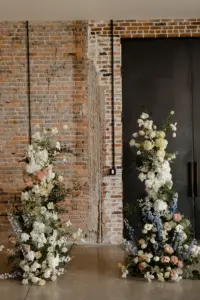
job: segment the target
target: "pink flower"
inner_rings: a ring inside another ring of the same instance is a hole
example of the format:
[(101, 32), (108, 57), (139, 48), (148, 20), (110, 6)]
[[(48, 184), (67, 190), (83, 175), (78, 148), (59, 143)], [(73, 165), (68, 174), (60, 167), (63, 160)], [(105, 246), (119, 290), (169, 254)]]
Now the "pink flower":
[(41, 181), (45, 179), (46, 175), (44, 171), (41, 171), (37, 173), (37, 178)]
[(174, 251), (172, 247), (169, 246), (169, 247), (164, 248), (164, 252), (168, 253), (169, 254), (173, 254)]
[(148, 266), (145, 262), (143, 262), (139, 264), (138, 267), (139, 270), (142, 271)]
[(166, 264), (164, 263), (169, 263), (170, 262), (170, 258), (167, 256), (162, 256), (160, 260), (161, 260), (161, 263)]
[(179, 260), (178, 262), (178, 266), (179, 268), (183, 268), (184, 267), (184, 263), (183, 262)]
[(182, 218), (181, 214), (179, 213), (177, 213), (173, 215), (173, 220), (176, 222), (180, 222)]
[(173, 257), (172, 255), (170, 260), (172, 264), (178, 264), (178, 257), (174, 256)]
[(178, 275), (176, 271), (171, 271), (171, 280), (176, 281), (178, 280)]

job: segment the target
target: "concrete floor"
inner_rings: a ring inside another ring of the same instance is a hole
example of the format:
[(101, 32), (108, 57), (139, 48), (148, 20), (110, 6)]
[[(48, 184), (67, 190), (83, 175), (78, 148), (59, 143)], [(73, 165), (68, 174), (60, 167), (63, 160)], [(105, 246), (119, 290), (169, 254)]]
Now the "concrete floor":
[(29, 286), (23, 286), (18, 282), (0, 280), (0, 300), (68, 300), (66, 299), (75, 300), (141, 300), (184, 300), (188, 299), (193, 300), (200, 300), (200, 281), (189, 281), (183, 280), (178, 283), (163, 283), (155, 282), (149, 283), (142, 280), (135, 280), (131, 279), (125, 280), (120, 278), (120, 274), (116, 263), (123, 261), (123, 251), (118, 246), (106, 246), (94, 247), (80, 246), (73, 249), (72, 254), (74, 258), (68, 268), (69, 272), (62, 276), (56, 283), (50, 282), (45, 287)]

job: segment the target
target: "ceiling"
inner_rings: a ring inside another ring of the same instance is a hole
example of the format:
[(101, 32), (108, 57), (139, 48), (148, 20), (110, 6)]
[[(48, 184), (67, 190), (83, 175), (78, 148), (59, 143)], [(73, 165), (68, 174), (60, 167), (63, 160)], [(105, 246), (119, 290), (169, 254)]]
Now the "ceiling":
[(76, 20), (89, 20), (128, 19), (147, 19), (170, 18), (200, 18), (200, 0), (31, 0), (0, 0), (0, 21), (11, 21), (22, 20), (37, 21)]

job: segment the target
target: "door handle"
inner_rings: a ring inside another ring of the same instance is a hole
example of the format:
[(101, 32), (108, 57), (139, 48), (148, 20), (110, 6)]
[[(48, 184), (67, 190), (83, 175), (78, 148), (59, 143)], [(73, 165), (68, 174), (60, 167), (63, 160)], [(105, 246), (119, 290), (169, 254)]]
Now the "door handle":
[(198, 163), (196, 162), (194, 162), (194, 171), (193, 169), (194, 173), (194, 186), (193, 184), (194, 190), (194, 196), (196, 196), (197, 198), (198, 194)]
[(188, 195), (189, 197), (193, 197), (194, 185), (193, 187), (194, 181), (194, 175), (193, 164), (194, 163), (190, 162), (188, 164)]

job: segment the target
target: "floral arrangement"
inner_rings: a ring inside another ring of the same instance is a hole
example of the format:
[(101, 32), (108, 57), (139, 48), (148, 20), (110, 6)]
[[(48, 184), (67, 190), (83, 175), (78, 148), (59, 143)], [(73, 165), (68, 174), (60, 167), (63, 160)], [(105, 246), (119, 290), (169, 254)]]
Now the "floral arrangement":
[(149, 281), (156, 278), (160, 281), (179, 281), (182, 277), (187, 278), (200, 279), (199, 272), (194, 270), (191, 276), (187, 267), (198, 261), (198, 257), (200, 253), (200, 249), (193, 237), (190, 221), (177, 211), (178, 199), (178, 194), (172, 190), (173, 185), (170, 165), (177, 156), (173, 153), (169, 153), (166, 151), (168, 143), (166, 136), (167, 130), (171, 128), (173, 137), (176, 137), (177, 123), (171, 123), (171, 119), (174, 114), (172, 110), (169, 116), (163, 126), (159, 129), (154, 123), (147, 113), (143, 113), (138, 120), (139, 131), (133, 134), (133, 138), (130, 142), (130, 146), (136, 149), (136, 160), (139, 173), (138, 179), (145, 184), (145, 197), (138, 200), (141, 213), (142, 227), (141, 237), (136, 246), (133, 228), (129, 225), (127, 219), (125, 221), (130, 233), (131, 241), (125, 241), (126, 248), (129, 253), (127, 266), (119, 265), (122, 272), (122, 277), (125, 277), (129, 273), (134, 276), (142, 276)]
[[(54, 170), (54, 166), (57, 159), (61, 159), (66, 160), (67, 153), (73, 153), (66, 147), (62, 147), (55, 137), (59, 131), (55, 128), (51, 129), (46, 129), (38, 131), (32, 136), (32, 144), (28, 146), (27, 156), (25, 160), (27, 162), (25, 178), (26, 188), (21, 194), (20, 208), (16, 211), (8, 216), (17, 237), (10, 237), (10, 241), (15, 247), (10, 252), (10, 260), (14, 261), (14, 268), (12, 274), (4, 274), (0, 278), (21, 277), (23, 284), (34, 283), (32, 284), (44, 285), (47, 280), (55, 281), (59, 275), (64, 273), (63, 265), (71, 260), (68, 249), (70, 239), (74, 241), (82, 238), (82, 231), (79, 229), (76, 233), (73, 229), (70, 221), (64, 222), (60, 216), (65, 211), (63, 206), (65, 196), (72, 193), (72, 188), (65, 188), (63, 176), (57, 174)], [(1, 245), (0, 250), (6, 250)]]

